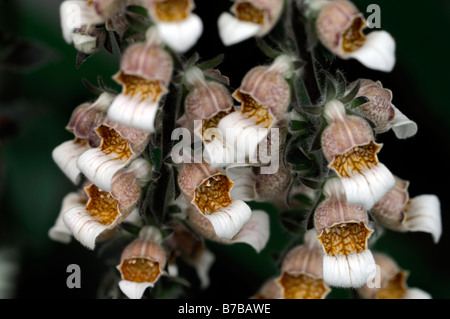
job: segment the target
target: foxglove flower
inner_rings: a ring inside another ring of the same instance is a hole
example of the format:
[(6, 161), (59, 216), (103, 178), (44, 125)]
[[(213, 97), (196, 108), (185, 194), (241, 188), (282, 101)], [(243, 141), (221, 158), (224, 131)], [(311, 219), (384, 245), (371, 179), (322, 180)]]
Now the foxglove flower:
[(282, 299), (282, 291), (280, 286), (277, 282), (278, 278), (274, 277), (266, 281), (251, 298), (252, 299)]
[(316, 20), (316, 29), (318, 37), (322, 44), (334, 54), (340, 58), (345, 59), (355, 59), (367, 67), (376, 70), (387, 72), (391, 72), (395, 64), (395, 41), (391, 35), (385, 31), (373, 31), (366, 35), (362, 31), (366, 26), (366, 22), (363, 16), (352, 2), (347, 0), (333, 0), (331, 1), (323, 1), (319, 7)]
[(75, 206), (64, 213), (63, 220), (75, 238), (86, 247), (93, 250), (97, 241), (101, 239), (101, 235), (106, 235), (112, 231), (133, 212), (137, 205), (141, 195), (141, 190), (148, 182), (150, 178), (151, 167), (147, 161), (143, 159), (137, 159), (127, 168), (119, 170), (112, 178), (110, 193), (101, 189), (96, 184), (91, 184), (84, 188), (88, 199), (85, 205)]
[(339, 178), (331, 178), (326, 183), (324, 187), (325, 198), (316, 209), (314, 215), (314, 223), (318, 236), (317, 238), (322, 245), (324, 253), (323, 262), (323, 279), (326, 284), (332, 286), (357, 288), (362, 286), (374, 278), (376, 273), (375, 263), (371, 252), (368, 248), (368, 239), (373, 232), (369, 225), (369, 220), (368, 215), (362, 206), (358, 205), (350, 204), (346, 201), (343, 189)]
[(250, 208), (243, 200), (232, 198), (230, 192), (233, 187), (234, 183), (225, 173), (223, 170), (209, 168), (205, 163), (197, 164), (184, 164), (179, 173), (178, 178), (178, 184), (186, 200), (191, 203), (196, 212), (209, 220), (213, 226), (215, 233), (219, 238), (232, 239), (241, 229), (246, 222), (250, 219), (252, 212)]
[(229, 46), (243, 41), (252, 37), (262, 37), (266, 35), (271, 31), (278, 21), (282, 13), (284, 2), (283, 0), (235, 0), (231, 10), (232, 14), (225, 12), (221, 14), (218, 20), (218, 24), (219, 34), (224, 45)]
[(67, 43), (73, 43), (76, 49), (86, 54), (92, 54), (100, 48), (104, 41), (106, 36), (100, 28), (97, 29), (96, 26), (102, 25), (122, 8), (121, 4), (121, 0), (91, 0), (87, 1), (81, 0), (64, 0), (60, 6), (60, 18), (63, 36)]
[[(206, 289), (209, 285), (210, 281), (209, 276), (209, 271), (216, 257), (207, 248), (202, 237), (198, 235), (179, 222), (175, 222), (170, 225), (173, 231), (170, 237), (165, 242), (165, 246), (170, 248), (172, 259), (181, 258), (188, 264), (195, 268), (198, 277), (200, 281), (200, 285), (202, 289)], [(172, 274), (169, 270), (169, 275), (177, 275), (176, 265), (171, 266)], [(175, 259), (171, 264), (175, 264)]]
[(328, 125), (322, 134), (322, 150), (328, 162), (328, 166), (334, 170), (340, 177), (344, 188), (347, 200), (351, 204), (360, 204), (367, 210), (371, 209), (373, 205), (381, 199), (388, 191), (394, 187), (395, 181), (394, 177), (385, 165), (378, 161), (377, 154), (382, 146), (374, 141), (373, 131), (367, 121), (358, 116), (352, 116), (346, 115), (345, 107), (339, 100), (331, 100), (325, 106), (324, 115)]
[[(369, 120), (375, 125), (374, 130), (377, 134), (386, 132), (391, 129), (393, 130), (397, 138), (404, 139), (412, 136), (417, 133), (417, 124), (409, 119), (398, 109), (392, 104), (392, 91), (383, 87), (380, 81), (375, 82), (371, 80), (363, 79), (360, 82), (360, 87), (356, 97), (365, 96), (369, 101), (358, 106), (351, 111)], [(350, 87), (354, 86), (356, 83), (351, 83)]]
[(114, 100), (111, 106), (108, 110), (108, 117), (117, 123), (148, 132), (155, 132), (155, 119), (159, 104), (160, 99), (168, 92), (168, 86), (172, 76), (173, 66), (173, 62), (171, 56), (161, 47), (161, 43), (155, 30), (152, 27), (147, 33), (147, 39), (145, 43), (136, 43), (127, 48), (121, 59), (121, 70), (113, 77), (117, 82), (122, 85), (122, 92)]
[(291, 97), (290, 87), (286, 79), (292, 75), (292, 58), (286, 55), (279, 55), (270, 66), (258, 66), (251, 69), (244, 77), (239, 88), (233, 93), (233, 97), (241, 103), (240, 109), (225, 116), (219, 122), (217, 128), (214, 132), (215, 136), (213, 141), (205, 146), (206, 159), (209, 163), (220, 166), (225, 166), (230, 163), (245, 163), (245, 161), (256, 162), (256, 150), (261, 141), (266, 138), (270, 130), (285, 114), (289, 106)]
[(196, 44), (203, 31), (203, 23), (199, 16), (192, 12), (195, 7), (194, 0), (146, 0), (148, 5), (149, 13), (152, 18), (161, 37), (166, 44), (176, 52), (183, 53), (187, 51)]
[(258, 253), (264, 249), (270, 237), (270, 227), (269, 216), (265, 211), (259, 210), (253, 210), (249, 219), (241, 228), (237, 234), (230, 239), (218, 236), (213, 224), (210, 219), (197, 213), (194, 209), (187, 209), (187, 223), (201, 236), (209, 240), (223, 244), (230, 245), (237, 243), (243, 243), (249, 245)]
[(150, 137), (149, 133), (144, 131), (125, 126), (112, 121), (107, 117), (100, 126), (96, 129), (97, 133), (101, 138), (101, 143), (99, 147), (89, 149), (79, 156), (77, 160), (77, 164), (80, 170), (86, 177), (90, 181), (104, 191), (111, 191), (113, 176), (121, 169), (127, 166), (135, 160), (144, 150), (148, 143)]
[(125, 247), (122, 253), (120, 263), (117, 267), (121, 275), (121, 279), (119, 286), (122, 292), (130, 299), (140, 299), (147, 288), (153, 287), (163, 273), (167, 260), (166, 252), (162, 246), (162, 234), (158, 228), (151, 226), (145, 226), (140, 231), (138, 238)]
[(106, 110), (110, 105), (114, 97), (111, 93), (102, 93), (94, 103), (84, 103), (78, 106), (73, 112), (70, 120), (66, 128), (69, 131), (74, 134), (75, 138), (65, 142), (56, 147), (52, 152), (53, 159), (58, 166), (67, 177), (75, 184), (80, 183), (81, 172), (77, 164), (78, 158), (86, 151), (93, 147), (98, 147), (101, 141), (95, 130), (103, 121), (106, 115)]
[(292, 248), (284, 258), (281, 268), (281, 275), (278, 279), (278, 283), (282, 288), (282, 297), (285, 299), (324, 299), (331, 290), (324, 281), (322, 268), (323, 266), (323, 258), (322, 247), (315, 237), (315, 230), (310, 230), (305, 233), (305, 240), (304, 244)]
[(380, 253), (374, 253), (374, 257), (376, 264), (379, 269), (377, 276), (374, 281), (364, 286), (357, 289), (358, 294), (365, 299), (431, 299), (431, 295), (421, 289), (408, 287), (407, 282), (408, 272), (400, 269), (396, 262), (390, 257), (388, 255)]
[(442, 233), (442, 227), (440, 202), (436, 195), (420, 195), (410, 199), (408, 190), (409, 182), (396, 177), (396, 184), (380, 201), (375, 204), (370, 212), (374, 219), (386, 228), (396, 231), (402, 232), (413, 231), (418, 231), (427, 232), (431, 234), (436, 244), (438, 242)]

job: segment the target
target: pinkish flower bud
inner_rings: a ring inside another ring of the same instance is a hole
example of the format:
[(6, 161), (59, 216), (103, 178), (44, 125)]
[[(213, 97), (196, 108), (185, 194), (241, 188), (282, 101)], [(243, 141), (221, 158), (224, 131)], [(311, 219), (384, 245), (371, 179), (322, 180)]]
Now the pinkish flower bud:
[(315, 237), (315, 230), (310, 230), (305, 235), (305, 240), (304, 244), (292, 248), (284, 258), (281, 268), (281, 275), (278, 280), (278, 284), (282, 287), (282, 295), (284, 299), (324, 299), (330, 291), (329, 287), (324, 283), (322, 271), (323, 258), (322, 249), (320, 244)]
[(386, 31), (375, 31), (366, 36), (362, 31), (366, 26), (366, 22), (363, 16), (352, 2), (347, 0), (336, 0), (334, 1), (325, 1), (321, 4), (316, 21), (316, 28), (317, 34), (322, 44), (339, 57), (344, 59), (355, 58), (368, 67), (388, 72), (392, 70), (395, 64), (395, 42), (391, 36)]
[(123, 5), (121, 0), (91, 0), (93, 6), (98, 14), (99, 15), (106, 21), (110, 19), (116, 14), (123, 8)]
[(131, 299), (140, 299), (145, 291), (148, 287), (153, 287), (163, 273), (167, 261), (166, 252), (161, 246), (162, 236), (158, 228), (147, 226), (142, 228), (138, 237), (123, 250), (121, 257), (120, 264), (116, 267), (120, 272), (122, 280), (119, 283), (119, 287), (126, 296)]

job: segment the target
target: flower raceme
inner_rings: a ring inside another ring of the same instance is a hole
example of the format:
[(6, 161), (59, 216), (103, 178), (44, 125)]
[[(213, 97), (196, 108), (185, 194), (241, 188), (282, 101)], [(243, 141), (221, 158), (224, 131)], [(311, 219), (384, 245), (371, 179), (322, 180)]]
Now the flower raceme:
[(349, 59), (353, 58), (357, 60), (365, 66), (372, 69), (387, 72), (391, 72), (395, 64), (395, 42), (392, 36), (386, 31), (373, 31), (366, 35), (361, 31), (366, 27), (366, 22), (363, 16), (352, 2), (347, 0), (338, 0), (322, 1), (309, 1), (312, 3), (316, 2), (319, 5), (314, 5), (314, 14), (316, 18), (315, 26), (318, 37), (322, 44), (338, 57), (344, 59)]
[(370, 210), (374, 204), (380, 200), (388, 191), (394, 187), (395, 181), (394, 177), (384, 164), (378, 161), (377, 155), (382, 145), (375, 143), (372, 129), (366, 120), (358, 116), (347, 115), (344, 105), (339, 100), (331, 100), (325, 105), (324, 114), (326, 120), (328, 124), (322, 134), (322, 150), (330, 168), (341, 178), (347, 201), (351, 204), (361, 204), (366, 210)]

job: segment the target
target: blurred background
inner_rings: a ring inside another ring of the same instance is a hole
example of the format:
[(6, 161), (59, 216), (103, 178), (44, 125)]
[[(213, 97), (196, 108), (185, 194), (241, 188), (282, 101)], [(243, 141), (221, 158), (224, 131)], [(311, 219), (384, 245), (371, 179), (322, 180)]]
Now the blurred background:
[[(73, 136), (64, 129), (75, 106), (95, 97), (82, 83), (82, 78), (96, 85), (100, 75), (107, 87), (121, 90), (111, 77), (117, 72), (120, 60), (117, 47), (112, 55), (104, 50), (86, 60), (78, 69), (75, 65), (77, 51), (62, 39), (59, 17), (59, 0), (0, 0), (0, 298), (96, 298), (103, 276), (109, 269), (97, 252), (85, 249), (76, 240), (67, 245), (51, 241), (46, 234), (57, 218), (63, 196), (76, 189), (55, 165), (51, 157), (52, 149)], [(397, 42), (397, 62), (394, 71), (388, 74), (365, 69), (355, 61), (337, 61), (350, 81), (363, 77), (381, 81), (385, 87), (393, 90), (393, 104), (418, 125), (419, 130), (416, 136), (407, 140), (398, 140), (391, 131), (379, 136), (378, 141), (384, 144), (379, 159), (396, 175), (411, 182), (409, 189), (411, 197), (423, 194), (436, 194), (441, 200), (443, 234), (439, 243), (435, 246), (430, 235), (423, 233), (396, 233), (388, 231), (377, 241), (374, 249), (391, 255), (402, 268), (409, 271), (408, 286), (421, 288), (437, 299), (450, 298), (450, 279), (446, 255), (450, 249), (449, 191), (450, 129), (450, 66), (449, 62), (450, 50), (450, 2), (446, 0), (432, 0), (421, 6), (398, 1), (378, 0), (357, 0), (353, 1), (367, 17), (366, 9), (369, 4), (376, 3), (381, 7), (381, 28), (392, 34)], [(281, 253), (291, 237), (280, 224), (275, 210), (266, 207), (271, 215), (272, 236), (267, 246), (259, 255), (245, 245), (224, 246), (208, 242), (209, 247), (216, 255), (216, 261), (211, 270), (211, 287), (194, 297), (202, 298), (249, 298), (265, 280), (278, 274), (273, 257)], [(232, 4), (227, 0), (196, 0), (196, 10), (205, 25), (204, 33), (195, 49), (204, 61), (225, 52), (225, 59), (219, 68), (230, 80), (231, 86), (237, 88), (247, 70), (266, 60), (250, 40), (228, 48), (221, 45), (216, 26), (217, 17)], [(70, 289), (66, 287), (67, 267), (71, 264), (78, 264), (81, 269), (81, 289)], [(351, 296), (348, 290), (334, 289), (328, 297), (337, 298)]]

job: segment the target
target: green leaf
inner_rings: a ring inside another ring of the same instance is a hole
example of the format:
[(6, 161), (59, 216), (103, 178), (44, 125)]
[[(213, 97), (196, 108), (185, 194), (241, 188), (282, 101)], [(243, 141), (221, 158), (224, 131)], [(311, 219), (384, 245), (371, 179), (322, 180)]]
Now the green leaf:
[(349, 104), (349, 108), (352, 109), (353, 109), (361, 105), (370, 101), (367, 97), (363, 96), (360, 96), (356, 98), (350, 103)]
[(359, 80), (356, 84), (347, 95), (340, 99), (340, 100), (343, 104), (347, 104), (354, 100), (360, 88), (361, 83)]
[(197, 64), (197, 67), (201, 69), (202, 70), (214, 69), (215, 68), (222, 63), (224, 58), (224, 54), (220, 54), (215, 57), (209, 60)]

